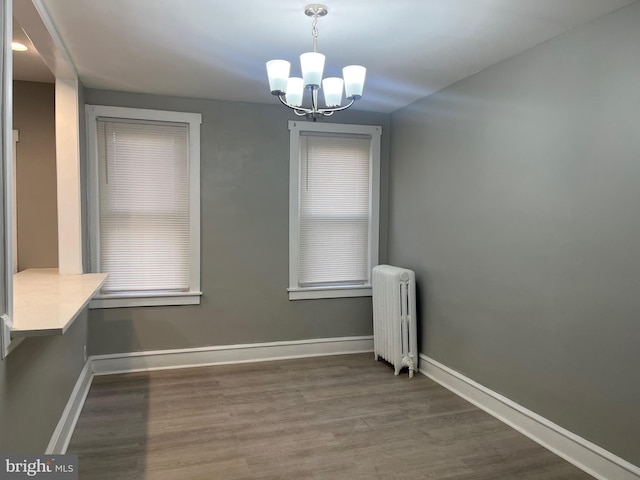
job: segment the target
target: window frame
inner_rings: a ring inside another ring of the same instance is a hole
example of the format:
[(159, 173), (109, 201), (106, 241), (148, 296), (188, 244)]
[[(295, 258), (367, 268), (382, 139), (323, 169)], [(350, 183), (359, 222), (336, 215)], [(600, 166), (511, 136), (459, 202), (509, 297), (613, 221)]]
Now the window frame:
[(200, 238), (200, 126), (202, 122), (202, 115), (198, 113), (181, 112), (96, 105), (85, 105), (85, 114), (87, 129), (88, 169), (88, 203), (90, 272), (100, 272), (99, 191), (97, 136), (97, 118), (110, 118), (179, 123), (188, 124), (189, 146), (189, 223), (190, 227), (189, 292), (159, 292), (145, 293), (137, 292), (113, 294), (98, 293), (90, 303), (90, 308), (110, 308), (144, 306), (179, 305), (190, 305), (199, 304), (202, 293), (200, 289), (200, 257), (201, 253)]
[[(380, 165), (380, 140), (382, 132), (382, 126), (308, 122), (291, 120), (288, 124), (290, 132), (290, 167), (289, 190), (289, 286), (287, 290), (290, 300), (356, 297), (372, 296), (371, 278), (371, 269), (378, 264), (379, 258)], [(301, 136), (303, 132), (343, 135), (367, 135), (371, 138), (370, 161), (369, 203), (368, 260), (368, 270), (369, 274), (367, 282), (362, 285), (341, 285), (301, 286), (298, 279), (299, 233), (300, 175), (300, 163), (301, 159), (300, 150)]]

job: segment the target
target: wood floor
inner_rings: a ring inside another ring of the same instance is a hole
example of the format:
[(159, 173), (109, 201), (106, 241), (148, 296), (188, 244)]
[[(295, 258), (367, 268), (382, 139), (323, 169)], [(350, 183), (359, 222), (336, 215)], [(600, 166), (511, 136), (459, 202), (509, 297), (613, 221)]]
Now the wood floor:
[(553, 480), (584, 480), (593, 478), (420, 374), (409, 380), (406, 374), (395, 377), (391, 366), (373, 360), (373, 353), (294, 360), (114, 375), (95, 378), (67, 452), (78, 454), (81, 480), (174, 479), (297, 479), (360, 479)]

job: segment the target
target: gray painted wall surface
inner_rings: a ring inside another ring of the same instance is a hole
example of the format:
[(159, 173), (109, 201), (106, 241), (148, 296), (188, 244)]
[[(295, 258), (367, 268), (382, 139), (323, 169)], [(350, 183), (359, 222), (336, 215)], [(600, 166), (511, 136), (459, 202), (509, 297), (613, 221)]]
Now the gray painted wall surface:
[(389, 258), (392, 263), (416, 269), (419, 286), (420, 351), (635, 464), (640, 466), (640, 385), (638, 378), (640, 347), (640, 3), (636, 3), (489, 68), (438, 93), (392, 114)]
[(55, 85), (47, 83), (14, 81), (13, 110), (13, 128), (19, 130), (20, 139), (17, 148), (16, 176), (18, 263), (18, 269), (58, 267), (57, 194), (56, 169), (55, 110)]
[(82, 369), (84, 365), (83, 350), (87, 337), (87, 314), (85, 309), (63, 336), (36, 337), (26, 339), (0, 363), (0, 451), (4, 454), (16, 453), (31, 454), (44, 453)]
[[(87, 312), (85, 309), (63, 336), (53, 336), (28, 338), (16, 347), (5, 360), (0, 360), (0, 452), (7, 454), (16, 453), (44, 453), (84, 365), (84, 347), (87, 343)], [(38, 241), (47, 245), (34, 244), (37, 255), (26, 256), (28, 249), (21, 250), (28, 262), (21, 257), (21, 266), (36, 267), (57, 266), (56, 166), (55, 161), (54, 85), (29, 82), (14, 82), (14, 128), (20, 129), (20, 152), (35, 152), (40, 154), (20, 156), (18, 174), (26, 172), (22, 179), (29, 178), (31, 194), (45, 201), (46, 206), (40, 206), (32, 212), (34, 219), (41, 229), (36, 237)], [(43, 260), (45, 252), (55, 262), (48, 264)], [(83, 105), (80, 119), (85, 118)], [(19, 195), (18, 202), (24, 201), (24, 197)], [(33, 188), (46, 182), (45, 187)], [(33, 143), (36, 149), (26, 148)], [(49, 224), (53, 220), (53, 230)]]
[[(89, 347), (91, 354), (102, 354), (135, 351), (363, 335), (372, 335), (371, 297), (340, 299), (289, 301), (286, 289), (288, 285), (288, 205), (289, 141), (288, 120), (296, 117), (274, 99), (274, 105), (264, 105), (101, 91), (86, 88), (85, 103), (203, 113), (201, 144), (201, 234), (202, 255), (201, 284), (204, 294), (200, 306), (130, 308), (90, 310)], [(349, 111), (335, 117), (338, 122), (381, 125), (383, 129), (381, 150), (382, 178), (388, 178), (389, 115)], [(381, 259), (386, 259), (387, 187), (385, 183), (381, 201)]]

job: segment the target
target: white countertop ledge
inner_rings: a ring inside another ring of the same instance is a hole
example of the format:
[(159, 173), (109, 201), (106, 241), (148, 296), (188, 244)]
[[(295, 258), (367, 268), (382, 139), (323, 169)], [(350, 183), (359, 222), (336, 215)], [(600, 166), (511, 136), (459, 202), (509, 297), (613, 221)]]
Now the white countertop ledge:
[(13, 325), (11, 329), (11, 337), (20, 337), (55, 335), (62, 335), (71, 325), (81, 311), (88, 306), (90, 300), (98, 292), (108, 275), (104, 273), (69, 275), (60, 275), (58, 269), (28, 269), (15, 274), (13, 278)]

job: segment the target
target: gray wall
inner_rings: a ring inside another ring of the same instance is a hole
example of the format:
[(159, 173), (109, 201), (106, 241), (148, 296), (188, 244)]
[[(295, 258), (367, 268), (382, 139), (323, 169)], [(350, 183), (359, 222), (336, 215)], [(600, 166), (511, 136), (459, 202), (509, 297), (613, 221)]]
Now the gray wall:
[[(27, 338), (15, 348), (6, 359), (0, 361), (0, 452), (5, 454), (18, 453), (44, 453), (84, 365), (84, 348), (87, 343), (87, 312), (85, 309), (63, 336), (52, 336)], [(33, 155), (18, 156), (18, 174), (31, 179), (33, 183), (25, 187), (35, 198), (26, 198), (27, 205), (34, 205), (40, 197), (48, 205), (39, 205), (31, 214), (36, 217), (41, 228), (34, 236), (40, 243), (34, 241), (36, 255), (29, 256), (28, 267), (57, 266), (57, 225), (52, 229), (49, 224), (52, 219), (56, 224), (56, 181), (55, 162), (54, 85), (29, 82), (14, 82), (14, 128), (19, 128), (21, 137), (19, 147)], [(50, 248), (50, 242), (55, 245), (54, 253), (48, 251), (48, 258), (54, 258), (53, 265), (42, 260), (44, 253), (37, 250)], [(24, 201), (24, 196), (19, 196), (18, 202)]]
[[(288, 212), (289, 134), (287, 120), (297, 118), (274, 98), (273, 105), (264, 105), (101, 91), (86, 88), (85, 103), (203, 113), (201, 144), (201, 285), (204, 293), (201, 305), (193, 306), (108, 309), (90, 311), (89, 349), (91, 354), (97, 354), (331, 337), (372, 335), (371, 297), (338, 299), (289, 301), (286, 289), (288, 285)], [(347, 111), (336, 117), (338, 122), (381, 125), (383, 129), (381, 162), (383, 179), (388, 177), (389, 115)], [(385, 183), (381, 197), (381, 259), (386, 260), (387, 188)]]
[(16, 453), (44, 453), (82, 369), (84, 365), (83, 349), (87, 338), (87, 315), (85, 309), (63, 336), (55, 336), (28, 338), (16, 347), (4, 360), (0, 360), (0, 449), (3, 454)]
[(389, 257), (392, 263), (415, 268), (419, 285), (420, 351), (635, 464), (640, 466), (640, 384), (637, 377), (640, 353), (640, 73), (640, 3), (636, 3), (489, 68), (438, 93), (392, 114)]
[(48, 83), (13, 81), (13, 128), (19, 130), (19, 142), (17, 146), (16, 177), (18, 269), (54, 267), (58, 267), (57, 195), (56, 172), (55, 107), (55, 85)]

